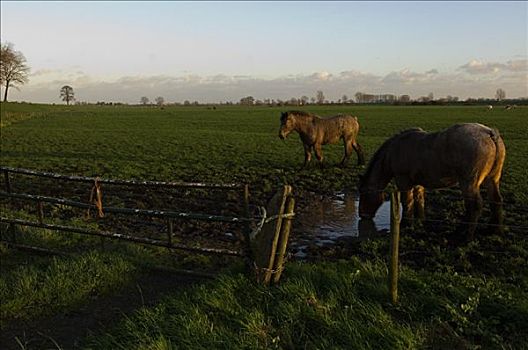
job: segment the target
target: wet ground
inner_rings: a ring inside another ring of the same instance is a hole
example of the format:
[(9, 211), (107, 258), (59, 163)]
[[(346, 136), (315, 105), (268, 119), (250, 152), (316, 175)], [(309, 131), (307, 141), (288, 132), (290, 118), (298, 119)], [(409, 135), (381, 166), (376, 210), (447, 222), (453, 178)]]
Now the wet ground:
[(323, 248), (338, 244), (344, 241), (349, 242), (388, 237), (390, 225), (390, 202), (384, 202), (378, 211), (373, 221), (367, 221), (360, 219), (358, 213), (359, 199), (357, 194), (353, 192), (347, 193), (339, 192), (329, 196), (306, 193), (302, 193), (302, 200), (298, 202), (290, 243), (290, 248), (295, 258), (300, 259), (307, 257), (307, 250), (312, 250), (316, 247)]

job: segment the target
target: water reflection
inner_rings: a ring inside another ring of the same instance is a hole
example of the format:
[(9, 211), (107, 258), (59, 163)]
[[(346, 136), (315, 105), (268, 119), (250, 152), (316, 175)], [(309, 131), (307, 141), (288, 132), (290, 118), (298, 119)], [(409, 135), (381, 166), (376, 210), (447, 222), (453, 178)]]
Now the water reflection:
[(339, 240), (360, 240), (369, 239), (386, 235), (390, 226), (390, 202), (384, 202), (378, 211), (374, 220), (368, 219), (360, 219), (357, 211), (359, 198), (356, 193), (338, 193), (330, 197), (313, 195), (308, 196), (303, 206), (296, 208), (296, 218), (293, 225), (293, 236), (292, 246), (298, 250), (296, 256), (303, 257), (303, 248), (309, 245), (326, 246), (334, 244)]

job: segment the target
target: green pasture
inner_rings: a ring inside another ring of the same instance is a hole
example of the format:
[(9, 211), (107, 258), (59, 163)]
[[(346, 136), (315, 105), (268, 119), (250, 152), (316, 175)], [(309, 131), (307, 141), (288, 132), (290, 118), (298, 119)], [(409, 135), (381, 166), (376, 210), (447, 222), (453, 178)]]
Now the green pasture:
[[(388, 249), (387, 241), (366, 241), (356, 247), (358, 257), (346, 257), (336, 262), (288, 263), (283, 282), (277, 287), (267, 288), (251, 283), (236, 263), (216, 280), (168, 290), (164, 298), (152, 304), (146, 303), (131, 314), (119, 316), (112, 324), (75, 340), (79, 348), (96, 349), (351, 349), (528, 349), (528, 246), (525, 233), (518, 230), (502, 236), (482, 235), (468, 245), (453, 244), (438, 230), (419, 229), (415, 232), (402, 230), (400, 305), (388, 304), (385, 260)], [(301, 202), (303, 190), (324, 194), (356, 188), (358, 176), (364, 169), (356, 166), (355, 152), (345, 168), (336, 167), (343, 154), (343, 145), (323, 146), (326, 166), (322, 170), (314, 163), (307, 169), (298, 171), (304, 159), (302, 146), (296, 134), (283, 141), (278, 138), (280, 112), (290, 107), (251, 107), (229, 106), (206, 107), (58, 106), (33, 104), (1, 103), (1, 165), (67, 174), (129, 179), (249, 183), (254, 200), (261, 202), (283, 183), (292, 184)], [(69, 312), (73, 313), (91, 303), (110, 298), (128, 288), (138, 290), (137, 280), (149, 271), (149, 264), (165, 263), (168, 259), (164, 251), (117, 244), (101, 252), (97, 239), (84, 242), (85, 248), (66, 257), (37, 256), (0, 246), (0, 327), (36, 323)], [(507, 204), (505, 218), (508, 225), (528, 226), (528, 190), (526, 150), (528, 146), (528, 108), (486, 110), (485, 106), (352, 106), (309, 106), (301, 108), (325, 116), (346, 112), (357, 116), (361, 126), (359, 140), (365, 151), (367, 160), (386, 138), (406, 128), (419, 127), (432, 131), (460, 122), (479, 122), (498, 129), (504, 138), (507, 154), (501, 188)], [(82, 240), (46, 231), (28, 229), (37, 243), (45, 243), (56, 248), (73, 248)], [(29, 336), (17, 340), (18, 347), (27, 349), (42, 348), (42, 344)], [(439, 199), (447, 213), (461, 210), (461, 200)], [(183, 260), (189, 265), (212, 261), (187, 255)], [(47, 348), (69, 348), (58, 341), (48, 339)], [(451, 217), (443, 211), (435, 215)]]
[[(2, 136), (2, 165), (44, 170), (68, 174), (93, 175), (115, 178), (133, 178), (155, 180), (181, 180), (227, 182), (247, 182), (259, 191), (286, 182), (298, 188), (319, 192), (354, 188), (359, 170), (355, 165), (355, 153), (346, 169), (334, 167), (341, 159), (343, 152), (342, 145), (330, 145), (323, 148), (328, 168), (321, 171), (315, 166), (311, 169), (298, 172), (304, 158), (301, 143), (295, 134), (285, 141), (278, 139), (279, 115), (288, 107), (218, 107), (214, 109), (206, 107), (167, 107), (163, 109), (152, 107), (98, 106), (59, 106), (16, 104), (2, 104)], [(365, 150), (368, 158), (385, 139), (397, 132), (410, 127), (421, 127), (427, 130), (438, 130), (458, 122), (478, 122), (500, 129), (508, 150), (503, 179), (503, 189), (524, 203), (528, 198), (528, 184), (526, 180), (525, 157), (528, 135), (527, 119), (528, 109), (505, 110), (500, 107), (488, 112), (484, 106), (423, 106), (409, 107), (387, 106), (309, 106), (301, 108), (325, 116), (341, 113), (348, 113), (358, 116), (361, 128), (359, 139)]]

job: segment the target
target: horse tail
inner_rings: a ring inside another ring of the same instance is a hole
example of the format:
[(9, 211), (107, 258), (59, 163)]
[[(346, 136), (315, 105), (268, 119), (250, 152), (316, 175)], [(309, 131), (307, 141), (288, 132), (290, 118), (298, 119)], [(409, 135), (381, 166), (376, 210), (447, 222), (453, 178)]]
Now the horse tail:
[(492, 128), (489, 132), (489, 136), (493, 141), (495, 145), (495, 159), (493, 167), (490, 173), (490, 176), (498, 180), (500, 178), (505, 157), (506, 153), (504, 143), (502, 138), (499, 132), (496, 128)]

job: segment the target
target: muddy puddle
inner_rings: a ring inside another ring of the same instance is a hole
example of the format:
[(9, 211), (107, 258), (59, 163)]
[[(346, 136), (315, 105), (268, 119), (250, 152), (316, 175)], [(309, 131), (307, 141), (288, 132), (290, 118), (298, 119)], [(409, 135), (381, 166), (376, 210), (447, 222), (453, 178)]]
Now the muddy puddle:
[(302, 204), (296, 208), (296, 217), (293, 223), (291, 245), (295, 257), (302, 258), (306, 257), (306, 248), (315, 246), (322, 247), (331, 246), (343, 241), (356, 241), (368, 239), (388, 237), (388, 233), (390, 226), (390, 201), (384, 202), (376, 214), (374, 220), (361, 220), (358, 215), (359, 199), (357, 193), (337, 193), (331, 196), (309, 195), (303, 196)]

